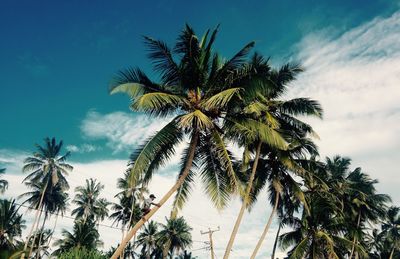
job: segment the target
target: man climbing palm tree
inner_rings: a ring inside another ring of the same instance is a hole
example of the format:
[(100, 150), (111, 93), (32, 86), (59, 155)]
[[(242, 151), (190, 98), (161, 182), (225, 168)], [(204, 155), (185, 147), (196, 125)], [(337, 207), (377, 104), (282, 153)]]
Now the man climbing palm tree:
[(156, 203), (153, 203), (154, 199), (156, 198), (154, 194), (150, 194), (149, 198), (145, 199), (144, 200), (142, 211), (143, 213), (143, 217), (150, 212), (151, 208), (150, 210), (151, 205), (158, 206), (156, 207), (160, 207), (160, 204)]

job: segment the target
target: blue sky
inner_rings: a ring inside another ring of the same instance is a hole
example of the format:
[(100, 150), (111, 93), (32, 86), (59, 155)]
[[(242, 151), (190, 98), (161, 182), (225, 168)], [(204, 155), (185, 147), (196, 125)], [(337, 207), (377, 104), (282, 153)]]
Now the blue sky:
[[(148, 35), (162, 39), (172, 45), (185, 22), (191, 24), (200, 35), (207, 29), (221, 23), (221, 28), (216, 47), (227, 58), (246, 43), (256, 39), (256, 49), (266, 55), (272, 57), (273, 62), (280, 63), (295, 57), (293, 46), (309, 33), (330, 28), (337, 34), (362, 23), (378, 15), (390, 15), (397, 7), (396, 3), (387, 1), (252, 1), (248, 3), (244, 1), (128, 1), (86, 1), (6, 1), (0, 3), (0, 29), (3, 40), (0, 41), (0, 82), (3, 97), (0, 105), (0, 115), (2, 122), (1, 147), (29, 150), (34, 143), (40, 141), (46, 136), (54, 136), (62, 139), (68, 144), (79, 145), (89, 142), (96, 145), (101, 145), (105, 142), (82, 138), (80, 127), (82, 121), (90, 110), (106, 113), (117, 111), (127, 111), (127, 99), (121, 96), (110, 97), (107, 92), (108, 83), (116, 70), (129, 66), (140, 66), (150, 73), (151, 69), (146, 59), (141, 35)], [(97, 155), (108, 156), (111, 151), (104, 147)], [(122, 159), (126, 153), (112, 153)], [(90, 158), (96, 158), (95, 154), (87, 154)], [(82, 155), (74, 159), (85, 159)]]
[[(147, 35), (164, 40), (171, 45), (186, 22), (192, 25), (200, 36), (206, 29), (221, 24), (215, 49), (228, 58), (249, 41), (256, 40), (256, 50), (272, 58), (273, 65), (293, 60), (302, 61), (307, 71), (296, 81), (287, 97), (299, 96), (315, 98), (321, 102), (325, 110), (324, 121), (310, 121), (320, 136), (318, 143), (322, 156), (340, 154), (352, 157), (354, 167), (360, 166), (374, 178), (380, 179), (379, 191), (389, 193), (396, 204), (400, 203), (398, 168), (397, 162), (400, 158), (400, 42), (400, 1), (246, 1), (95, 1), (41, 1), (22, 1), (2, 0), (0, 4), (0, 84), (2, 96), (0, 104), (1, 131), (0, 138), (0, 167), (7, 167), (6, 179), (11, 183), (5, 197), (14, 197), (26, 191), (21, 183), (22, 178), (21, 169), (23, 158), (33, 151), (34, 143), (40, 143), (47, 136), (63, 139), (68, 150), (72, 151), (71, 163), (76, 167), (69, 177), (72, 188), (83, 183), (86, 178), (95, 177), (106, 185), (104, 195), (111, 200), (116, 192), (115, 182), (124, 170), (129, 153), (141, 142), (164, 124), (166, 120), (153, 120), (143, 115), (131, 113), (128, 108), (129, 99), (121, 95), (110, 96), (107, 91), (109, 81), (117, 70), (129, 66), (139, 66), (152, 75), (140, 35)], [(219, 212), (212, 209), (199, 184), (183, 213), (193, 227), (195, 240), (204, 240), (199, 231), (220, 225), (222, 231), (215, 235), (217, 255), (221, 257), (240, 202), (235, 199), (226, 210)], [(267, 199), (265, 194), (244, 221), (234, 249), (234, 258), (247, 258), (271, 208), (265, 206)], [(158, 175), (150, 186), (159, 198), (173, 183), (172, 177), (176, 172), (177, 155)], [(120, 238), (120, 232), (100, 228), (102, 237), (107, 245)], [(269, 255), (276, 224), (266, 238), (261, 255)], [(169, 211), (169, 205), (162, 209), (156, 219), (162, 222)], [(65, 219), (59, 224), (69, 230), (73, 223)], [(205, 259), (208, 253), (199, 249), (195, 254)]]

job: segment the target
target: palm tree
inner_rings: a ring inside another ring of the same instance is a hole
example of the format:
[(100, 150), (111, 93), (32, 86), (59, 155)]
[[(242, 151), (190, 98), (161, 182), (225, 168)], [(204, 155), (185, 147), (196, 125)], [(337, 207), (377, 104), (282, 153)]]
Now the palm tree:
[[(5, 193), (3, 192), (7, 189), (8, 185), (8, 181), (3, 179), (0, 179), (0, 193)], [(4, 168), (2, 169), (0, 169), (0, 176), (1, 178), (2, 174), (4, 174), (6, 169)]]
[(15, 249), (16, 245), (16, 238), (21, 237), (22, 229), (25, 228), (25, 220), (22, 219), (22, 215), (18, 213), (19, 208), (15, 202), (15, 200), (10, 200), (0, 199), (0, 250), (11, 250)]
[[(306, 210), (308, 209), (301, 186), (294, 178), (294, 174), (298, 177), (303, 177), (306, 172), (300, 165), (300, 161), (305, 160), (309, 156), (314, 156), (318, 154), (317, 149), (313, 142), (306, 137), (306, 132), (293, 132), (292, 141), (287, 150), (281, 150), (267, 146), (266, 150), (261, 151), (262, 156), (256, 178), (260, 178), (254, 189), (255, 194), (268, 182), (268, 190), (271, 204), (273, 208), (263, 232), (252, 254), (251, 259), (255, 258), (263, 242), (271, 224), (274, 215), (279, 207), (282, 215), (284, 207), (280, 206), (282, 201), (284, 201), (286, 206), (284, 206), (290, 210), (286, 213), (293, 214), (295, 208), (292, 208), (292, 204), (296, 204), (298, 207), (298, 201), (302, 202)], [(267, 152), (267, 156), (263, 155)]]
[(193, 256), (192, 257), (192, 253), (187, 251), (188, 250), (184, 250), (184, 252), (174, 259), (193, 259), (198, 258)]
[[(25, 193), (19, 196), (19, 198), (28, 197), (23, 203), (24, 204), (28, 203), (30, 205), (29, 208), (33, 208), (42, 201), (42, 209), (39, 214), (37, 222), (37, 230), (41, 219), (42, 214), (44, 211), (44, 217), (42, 225), (41, 229), (43, 229), (47, 219), (53, 214), (58, 213), (63, 213), (66, 209), (68, 198), (68, 193), (58, 184), (54, 186), (49, 186), (44, 190), (46, 183), (42, 182), (33, 182), (29, 181), (24, 184), (29, 188), (34, 190)], [(36, 239), (36, 234), (28, 241), (35, 243)], [(29, 258), (33, 250), (34, 246), (30, 245)], [(36, 233), (40, 233), (40, 231), (36, 230)]]
[(90, 178), (91, 179), (86, 179), (86, 186), (79, 186), (75, 188), (75, 192), (77, 192), (73, 201), (78, 207), (73, 210), (72, 213), (73, 217), (75, 215), (76, 219), (83, 219), (84, 223), (87, 220), (92, 220), (98, 222), (103, 220), (108, 214), (108, 210), (107, 206), (110, 204), (107, 200), (103, 198), (99, 198), (100, 193), (104, 189), (104, 185), (98, 182), (94, 179)]
[[(30, 246), (32, 246), (32, 251), (35, 251), (33, 255), (32, 254), (32, 258), (48, 258), (50, 254), (48, 250), (49, 250), (49, 247), (48, 242), (50, 238), (51, 234), (51, 230), (49, 229), (44, 229), (43, 227), (38, 231), (30, 238), (35, 240), (30, 241)], [(39, 236), (39, 239), (35, 238), (36, 236)]]
[(318, 102), (305, 98), (297, 98), (285, 101), (278, 100), (287, 89), (288, 84), (293, 81), (298, 73), (302, 71), (301, 67), (296, 64), (287, 64), (276, 70), (271, 69), (266, 59), (256, 53), (253, 57), (249, 65), (250, 69), (256, 71), (256, 77), (251, 80), (246, 90), (240, 103), (234, 105), (227, 116), (226, 121), (228, 136), (240, 145), (244, 147), (243, 162), (243, 167), (248, 166), (251, 151), (254, 151), (254, 161), (252, 165), (243, 199), (242, 205), (238, 215), (229, 241), (223, 258), (228, 258), (236, 235), (238, 231), (245, 209), (250, 204), (250, 194), (253, 188), (253, 183), (256, 173), (262, 149), (268, 147), (267, 149), (284, 150), (288, 150), (288, 143), (297, 140), (292, 137), (301, 132), (302, 135), (314, 133), (311, 127), (294, 116), (303, 115), (322, 117), (322, 110)]
[(74, 248), (79, 248), (94, 249), (103, 244), (99, 239), (99, 234), (95, 226), (95, 222), (90, 219), (83, 221), (83, 219), (75, 221), (72, 233), (64, 229), (62, 232), (63, 239), (60, 239), (55, 242), (55, 245), (60, 247), (53, 253), (58, 256), (59, 254), (70, 250)]
[[(44, 183), (41, 198), (38, 203), (31, 208), (36, 210), (35, 218), (27, 238), (24, 248), (24, 252), (28, 245), (32, 233), (36, 224), (36, 229), (38, 226), (38, 219), (39, 213), (43, 208), (43, 201), (44, 195), (48, 187), (59, 185), (62, 189), (67, 190), (69, 186), (65, 176), (74, 168), (65, 162), (70, 154), (70, 151), (63, 155), (60, 154), (63, 144), (61, 140), (58, 144), (54, 138), (44, 138), (45, 144), (44, 146), (36, 145), (37, 150), (32, 157), (25, 158), (23, 169), (24, 172), (29, 172), (29, 175), (22, 181), (24, 182), (29, 181), (33, 183), (41, 182)], [(21, 259), (23, 259), (26, 254), (22, 252)]]
[(373, 224), (377, 223), (386, 216), (387, 206), (386, 204), (391, 200), (389, 196), (385, 194), (380, 194), (376, 193), (375, 185), (379, 182), (377, 180), (373, 180), (367, 175), (361, 172), (361, 168), (356, 168), (345, 178), (348, 183), (348, 190), (345, 194), (344, 203), (344, 210), (349, 213), (346, 214), (348, 220), (346, 220), (349, 229), (348, 234), (349, 238), (353, 238), (353, 246), (349, 258), (352, 258), (354, 251), (354, 247), (358, 241), (363, 241), (364, 237), (368, 235), (367, 231), (364, 231), (366, 223)]
[(391, 244), (389, 259), (392, 259), (395, 252), (400, 252), (400, 207), (390, 207), (387, 212), (387, 217), (386, 221), (382, 224), (382, 233), (381, 235), (385, 237), (385, 239), (389, 241)]
[(163, 254), (163, 258), (166, 259), (169, 252), (173, 255), (177, 252), (182, 251), (191, 246), (192, 242), (192, 238), (190, 232), (192, 229), (186, 222), (182, 216), (178, 218), (173, 218), (167, 219), (167, 224), (161, 224), (162, 229), (158, 232), (157, 237), (158, 235), (157, 242), (158, 246), (162, 247)]
[(157, 248), (158, 226), (158, 223), (154, 222), (155, 221), (151, 221), (144, 227), (143, 232), (139, 233), (136, 243), (138, 246), (142, 246), (141, 253), (146, 259), (150, 259), (154, 252)]
[[(168, 124), (153, 136), (132, 155), (133, 165), (130, 171), (130, 182), (133, 187), (134, 182), (142, 178), (145, 185), (151, 180), (153, 173), (175, 154), (175, 147), (188, 136), (189, 144), (184, 151), (181, 162), (181, 169), (176, 183), (160, 201), (160, 207), (164, 204), (174, 192), (178, 191), (174, 204), (174, 212), (181, 208), (189, 195), (195, 171), (190, 170), (196, 165), (202, 168), (200, 174), (206, 185), (206, 190), (217, 207), (222, 208), (229, 199), (229, 193), (237, 189), (237, 179), (231, 163), (231, 155), (227, 150), (220, 131), (221, 127), (220, 123), (230, 101), (237, 97), (242, 85), (237, 83), (245, 76), (247, 71), (244, 67), (245, 57), (253, 46), (253, 42), (249, 43), (230, 59), (222, 62), (220, 56), (211, 50), (218, 30), (207, 31), (200, 41), (190, 26), (186, 25), (185, 29), (181, 32), (173, 51), (163, 42), (145, 36), (145, 43), (149, 50), (149, 56), (154, 66), (155, 71), (160, 73), (161, 83), (154, 83), (141, 69), (128, 69), (120, 72), (112, 84), (111, 89), (112, 94), (120, 92), (127, 93), (132, 99), (131, 109), (135, 111), (143, 112), (156, 117), (173, 117)], [(112, 258), (118, 258), (126, 244), (143, 224), (157, 211), (159, 207), (155, 207), (140, 221), (131, 229)], [(214, 168), (213, 163), (223, 168)], [(175, 58), (179, 58), (179, 62), (175, 62)]]

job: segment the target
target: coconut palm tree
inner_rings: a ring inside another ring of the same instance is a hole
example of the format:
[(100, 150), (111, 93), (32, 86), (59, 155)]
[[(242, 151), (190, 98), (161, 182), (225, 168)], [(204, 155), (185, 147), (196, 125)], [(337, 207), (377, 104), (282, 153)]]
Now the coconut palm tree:
[(307, 124), (299, 120), (294, 116), (302, 115), (322, 117), (322, 109), (318, 102), (305, 98), (297, 98), (289, 100), (280, 100), (283, 94), (287, 89), (289, 82), (290, 84), (303, 69), (297, 64), (287, 64), (276, 70), (270, 68), (268, 60), (256, 53), (252, 58), (249, 66), (251, 70), (257, 71), (256, 77), (251, 80), (246, 90), (242, 96), (242, 100), (233, 106), (227, 116), (225, 124), (228, 137), (236, 141), (244, 148), (243, 163), (244, 169), (249, 163), (250, 153), (254, 152), (254, 160), (248, 178), (241, 208), (238, 215), (229, 241), (223, 258), (228, 258), (236, 235), (238, 231), (245, 209), (249, 204), (251, 199), (250, 194), (253, 188), (253, 183), (256, 173), (262, 149), (288, 150), (291, 141), (297, 141), (296, 136), (300, 133), (302, 137), (306, 134), (314, 134), (312, 128)]
[[(32, 257), (28, 257), (31, 258), (48, 258), (50, 254), (49, 251), (49, 247), (48, 242), (50, 238), (51, 234), (51, 230), (49, 229), (45, 229), (41, 228), (40, 230), (31, 237), (31, 239), (35, 239), (30, 241), (30, 246), (33, 246), (31, 250), (35, 252), (32, 253)], [(33, 238), (36, 237), (39, 236), (39, 238)]]
[(182, 216), (178, 218), (172, 218), (168, 219), (165, 225), (161, 223), (161, 229), (157, 235), (157, 243), (159, 247), (162, 247), (163, 255), (163, 259), (167, 258), (169, 252), (173, 255), (178, 252), (190, 247), (192, 243), (192, 238), (190, 232), (192, 229), (186, 222)]
[[(33, 190), (22, 194), (18, 197), (21, 198), (28, 197), (22, 204), (30, 204), (29, 208), (33, 208), (42, 201), (42, 209), (39, 214), (37, 222), (37, 226), (39, 225), (43, 212), (44, 214), (44, 218), (42, 222), (42, 229), (43, 229), (47, 220), (53, 214), (59, 212), (63, 213), (66, 209), (68, 198), (68, 193), (58, 184), (54, 186), (50, 185), (44, 190), (46, 183), (42, 182), (34, 182), (28, 181), (24, 183), (28, 188)], [(35, 243), (36, 241), (37, 235), (35, 234), (33, 236), (29, 241)], [(30, 245), (29, 258), (32, 253), (34, 246)], [(41, 232), (36, 229), (35, 233), (39, 233)], [(38, 229), (38, 227), (35, 228)]]
[(22, 219), (22, 215), (18, 213), (19, 208), (15, 202), (15, 200), (10, 200), (0, 199), (0, 250), (11, 250), (15, 248), (17, 244), (17, 238), (21, 236), (22, 230), (25, 226), (25, 220)]
[(389, 259), (392, 259), (395, 253), (399, 253), (400, 251), (400, 207), (395, 207), (393, 206), (388, 209), (387, 213), (387, 217), (386, 221), (382, 224), (382, 234), (381, 234), (391, 245)]
[[(25, 159), (23, 169), (24, 172), (29, 172), (28, 176), (23, 181), (24, 183), (28, 181), (34, 183), (40, 182), (44, 183), (41, 198), (38, 203), (33, 206), (32, 209), (37, 209), (34, 220), (25, 244), (24, 251), (26, 250), (33, 230), (38, 227), (38, 217), (43, 208), (43, 199), (48, 187), (59, 185), (63, 190), (67, 190), (69, 187), (68, 183), (65, 177), (73, 168), (72, 166), (66, 163), (66, 161), (71, 152), (68, 152), (63, 155), (60, 154), (62, 149), (63, 143), (61, 140), (58, 144), (55, 138), (44, 138), (45, 145), (43, 146), (36, 144), (37, 151), (33, 153), (33, 156)], [(22, 252), (21, 259), (23, 259), (26, 254)]]
[(380, 194), (376, 192), (375, 186), (378, 182), (377, 180), (373, 180), (367, 175), (361, 171), (361, 168), (355, 168), (346, 178), (346, 182), (348, 182), (348, 189), (345, 194), (344, 199), (344, 211), (346, 212), (348, 227), (348, 238), (353, 238), (353, 246), (349, 258), (352, 258), (354, 251), (354, 247), (359, 241), (362, 242), (368, 234), (368, 230), (365, 226), (367, 223), (371, 225), (377, 224), (381, 220), (385, 218), (387, 210), (387, 203), (391, 201), (390, 197), (385, 194)]
[[(3, 179), (0, 179), (0, 193), (5, 193), (3, 192), (7, 189), (8, 185), (8, 181)], [(0, 177), (2, 177), (3, 173), (4, 175), (6, 170), (7, 169), (4, 168), (0, 169)]]
[(137, 245), (142, 247), (141, 250), (141, 255), (147, 259), (150, 259), (153, 255), (153, 254), (157, 249), (158, 226), (158, 222), (150, 221), (143, 229), (138, 235), (138, 237), (136, 243)]
[[(189, 144), (183, 153), (180, 172), (176, 183), (159, 202), (161, 207), (178, 189), (174, 204), (174, 212), (181, 208), (189, 195), (195, 172), (194, 167), (199, 165), (201, 178), (206, 182), (206, 190), (217, 207), (222, 208), (229, 199), (229, 193), (237, 189), (237, 179), (231, 163), (231, 155), (227, 150), (221, 135), (221, 119), (225, 114), (227, 106), (233, 98), (237, 98), (241, 88), (240, 79), (247, 75), (247, 71), (243, 66), (246, 56), (253, 46), (254, 42), (249, 43), (230, 59), (223, 61), (212, 49), (218, 30), (212, 31), (208, 30), (200, 40), (191, 27), (186, 25), (172, 51), (164, 42), (148, 37), (144, 38), (154, 70), (160, 73), (161, 82), (157, 83), (150, 80), (148, 76), (140, 69), (129, 69), (121, 71), (117, 76), (112, 84), (111, 89), (112, 94), (120, 92), (126, 93), (132, 98), (131, 109), (157, 117), (173, 117), (170, 122), (154, 135), (132, 155), (133, 165), (130, 171), (130, 177), (131, 185), (139, 179), (143, 179), (144, 185), (150, 181), (154, 172), (166, 163), (168, 159), (175, 154), (175, 147), (188, 136)], [(131, 229), (112, 258), (117, 258), (126, 244), (136, 232), (160, 207), (156, 206), (140, 221)], [(216, 168), (211, 165), (212, 161), (222, 169)]]
[(107, 206), (110, 204), (107, 200), (103, 198), (98, 198), (105, 186), (98, 182), (94, 179), (91, 178), (86, 180), (85, 186), (79, 186), (75, 188), (76, 195), (72, 202), (78, 206), (72, 212), (72, 217), (74, 214), (76, 219), (83, 219), (84, 223), (87, 220), (92, 220), (98, 222), (103, 220), (108, 214), (108, 210)]
[(198, 258), (193, 256), (192, 257), (192, 253), (187, 251), (186, 249), (184, 252), (174, 259), (193, 259)]
[(96, 227), (95, 228), (95, 223), (92, 219), (88, 218), (85, 222), (83, 219), (76, 220), (74, 224), (73, 231), (72, 233), (64, 229), (62, 233), (63, 238), (56, 241), (55, 245), (59, 247), (53, 254), (57, 255), (64, 252), (68, 251), (74, 248), (78, 248), (95, 249), (103, 243), (99, 239), (99, 234)]
[(271, 147), (266, 146), (266, 150), (262, 150), (259, 164), (259, 168), (256, 173), (256, 180), (252, 194), (254, 200), (256, 193), (268, 183), (268, 191), (271, 204), (273, 208), (260, 238), (251, 256), (252, 259), (256, 256), (268, 231), (275, 213), (280, 209), (280, 213), (284, 214), (283, 210), (289, 209), (285, 213), (293, 214), (296, 207), (293, 208), (293, 205), (299, 206), (298, 201), (302, 202), (306, 210), (308, 209), (301, 186), (293, 177), (302, 177), (307, 171), (300, 166), (300, 161), (307, 159), (307, 156), (314, 156), (318, 154), (317, 149), (313, 142), (307, 138), (305, 132), (293, 132), (291, 143), (286, 150), (281, 150)]

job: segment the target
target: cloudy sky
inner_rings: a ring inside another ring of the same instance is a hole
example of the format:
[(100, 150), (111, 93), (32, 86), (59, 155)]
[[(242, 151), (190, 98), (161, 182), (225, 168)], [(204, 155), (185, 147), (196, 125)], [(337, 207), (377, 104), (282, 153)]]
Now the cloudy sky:
[[(200, 34), (219, 23), (222, 27), (215, 48), (227, 58), (246, 43), (255, 39), (257, 50), (271, 58), (273, 64), (278, 65), (288, 61), (301, 61), (306, 70), (291, 87), (286, 98), (297, 96), (316, 98), (326, 111), (323, 121), (310, 121), (321, 138), (317, 141), (322, 157), (338, 154), (352, 158), (354, 167), (360, 166), (374, 178), (379, 180), (378, 191), (390, 194), (395, 204), (400, 205), (400, 194), (396, 189), (400, 184), (397, 162), (400, 156), (400, 1), (251, 1), (197, 1), (190, 4), (186, 1), (152, 1), (148, 4), (131, 1), (99, 1), (94, 5), (88, 1), (16, 1), (6, 0), (0, 2), (0, 72), (1, 101), (0, 167), (8, 168), (5, 178), (11, 183), (4, 197), (15, 197), (26, 191), (21, 183), (23, 159), (34, 151), (34, 145), (47, 136), (65, 140), (65, 149), (72, 152), (70, 163), (75, 167), (69, 178), (71, 191), (90, 177), (96, 178), (106, 186), (103, 196), (111, 200), (116, 192), (116, 179), (123, 174), (129, 154), (145, 139), (160, 128), (166, 121), (151, 119), (143, 115), (130, 112), (128, 108), (129, 99), (123, 96), (109, 96), (107, 92), (109, 82), (116, 70), (129, 66), (139, 66), (151, 74), (151, 67), (145, 56), (141, 35), (147, 35), (162, 39), (172, 44), (186, 21)], [(199, 232), (220, 226), (221, 230), (214, 234), (217, 259), (222, 256), (240, 204), (234, 199), (224, 211), (216, 211), (203, 193), (203, 188), (199, 182), (182, 214), (193, 228), (193, 254), (206, 259), (209, 252), (204, 249), (207, 238)], [(267, 196), (263, 194), (250, 214), (246, 214), (232, 253), (232, 258), (248, 258), (261, 232), (270, 210), (267, 204)], [(177, 171), (177, 156), (164, 168), (159, 171), (149, 187), (159, 198), (172, 185)], [(105, 249), (121, 240), (121, 232), (101, 225), (100, 229)], [(258, 258), (264, 258), (270, 254), (276, 227), (274, 223)], [(162, 223), (170, 209), (170, 204), (160, 209), (155, 219)], [(59, 222), (60, 228), (72, 229), (72, 220), (65, 218)], [(29, 222), (33, 215), (27, 211), (26, 216)]]

